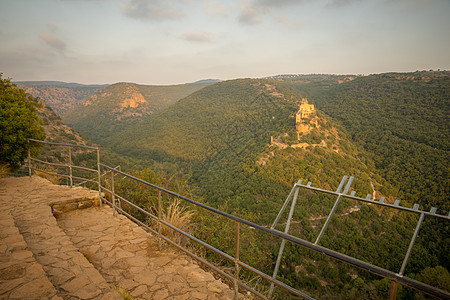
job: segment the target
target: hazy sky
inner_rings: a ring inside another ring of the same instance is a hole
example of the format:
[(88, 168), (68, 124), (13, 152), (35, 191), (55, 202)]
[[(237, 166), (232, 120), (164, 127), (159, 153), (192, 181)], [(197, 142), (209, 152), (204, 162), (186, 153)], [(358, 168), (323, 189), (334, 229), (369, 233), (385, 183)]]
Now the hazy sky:
[(125, 81), (146, 84), (169, 84), (190, 82), (208, 78), (226, 79), (284, 74), (330, 73), (337, 74), (363, 74), (431, 69), (450, 69), (450, 0), (0, 0), (0, 73), (15, 80), (56, 80), (83, 83), (110, 83)]

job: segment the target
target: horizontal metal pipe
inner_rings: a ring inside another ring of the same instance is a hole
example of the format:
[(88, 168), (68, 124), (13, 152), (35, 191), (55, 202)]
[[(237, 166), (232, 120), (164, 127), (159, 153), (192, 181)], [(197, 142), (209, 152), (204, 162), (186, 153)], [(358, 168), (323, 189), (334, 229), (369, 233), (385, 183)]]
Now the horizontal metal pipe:
[(41, 169), (33, 167), (31, 167), (31, 169), (36, 171), (36, 170), (46, 174), (51, 175), (62, 177), (68, 178), (71, 176), (67, 175), (61, 174), (45, 171)]
[(120, 200), (124, 201), (130, 205), (137, 209), (148, 216), (153, 218), (156, 219), (158, 218), (152, 214), (144, 209), (131, 202), (124, 198), (119, 195), (115, 194), (115, 197), (119, 198)]
[(97, 180), (89, 179), (81, 177), (76, 176), (72, 176), (73, 179), (76, 179), (81, 180), (87, 182), (85, 181), (96, 183), (98, 183)]
[(31, 141), (45, 144), (56, 145), (71, 147), (75, 147), (91, 149), (95, 149), (95, 150), (99, 149), (99, 147), (87, 146), (83, 145), (79, 145), (64, 143), (59, 143), (44, 141), (33, 139), (30, 138), (27, 140)]
[(112, 206), (112, 203), (105, 198), (106, 197), (100, 197), (103, 199), (101, 200), (105, 202), (109, 205)]
[(402, 210), (419, 214), (423, 213), (430, 216), (437, 217), (443, 219), (450, 220), (450, 216), (445, 215), (441, 215), (434, 213), (425, 211), (406, 207), (387, 203), (373, 200), (368, 200), (368, 199), (345, 194), (327, 190), (322, 189), (301, 184), (296, 184), (296, 186), (319, 192), (321, 192), (329, 194), (338, 196), (340, 195), (343, 197), (350, 199), (369, 203), (384, 206)]
[(90, 168), (79, 166), (72, 165), (72, 169), (73, 168), (89, 171), (94, 172), (98, 172), (98, 170), (95, 170)]
[(53, 163), (45, 161), (40, 160), (35, 158), (31, 158), (31, 162), (32, 161), (44, 164), (49, 165), (60, 167), (69, 167), (69, 165), (60, 163)]

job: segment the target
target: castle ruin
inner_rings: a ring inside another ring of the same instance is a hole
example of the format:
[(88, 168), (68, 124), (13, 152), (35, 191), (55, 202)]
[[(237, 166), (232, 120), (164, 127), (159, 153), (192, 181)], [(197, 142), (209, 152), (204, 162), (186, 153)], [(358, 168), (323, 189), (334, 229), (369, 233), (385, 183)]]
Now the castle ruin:
[(307, 99), (302, 97), (301, 104), (297, 113), (296, 114), (296, 124), (302, 123), (303, 120), (310, 117), (311, 114), (314, 113), (315, 109), (313, 104), (309, 104)]

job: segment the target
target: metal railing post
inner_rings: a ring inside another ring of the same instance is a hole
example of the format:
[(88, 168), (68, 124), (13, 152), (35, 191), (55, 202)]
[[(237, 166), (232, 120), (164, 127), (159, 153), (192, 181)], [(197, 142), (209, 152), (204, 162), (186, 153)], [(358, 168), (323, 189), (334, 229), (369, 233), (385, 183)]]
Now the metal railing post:
[(32, 176), (31, 161), (31, 156), (30, 145), (30, 141), (28, 138), (27, 142), (28, 144), (27, 148), (28, 156), (28, 164), (29, 174), (30, 178)]
[(72, 167), (72, 160), (71, 147), (67, 147), (69, 148), (69, 171), (70, 187), (74, 186), (73, 185), (73, 181), (72, 172), (73, 172)]
[[(343, 194), (347, 194), (353, 181), (354, 177), (352, 176), (351, 176), (348, 181), (344, 190), (343, 193), (338, 196), (322, 228), (315, 242), (313, 243), (317, 245), (320, 241), (324, 233), (328, 226), (328, 225), (336, 210)], [(342, 189), (342, 187), (346, 179), (346, 175), (344, 177), (336, 192), (340, 193), (340, 189)]]
[(397, 295), (397, 282), (393, 280), (391, 281), (391, 285), (389, 297), (390, 300), (395, 300)]
[(240, 225), (239, 221), (236, 221), (236, 225), (235, 242), (235, 265), (234, 284), (234, 291), (235, 289), (234, 298), (236, 300), (238, 300), (239, 292), (239, 288), (238, 284), (239, 280), (239, 258), (240, 238)]
[[(284, 233), (288, 233), (290, 227), (290, 223), (294, 212), (300, 188), (296, 186), (295, 191), (293, 197), (292, 202), (287, 221)], [(275, 280), (278, 272), (282, 257), (286, 241), (285, 239), (282, 239), (276, 263), (272, 277)], [(271, 298), (274, 290), (274, 284), (272, 281), (269, 291), (269, 298)]]
[(275, 227), (278, 223), (288, 204), (296, 189), (296, 185), (298, 184), (298, 185), (302, 183), (302, 180), (300, 180), (295, 184), (294, 185), (285, 201), (277, 216), (270, 229), (274, 229)]
[(113, 214), (115, 217), (116, 213), (116, 209), (115, 196), (114, 179), (114, 171), (115, 170), (111, 169), (111, 192), (113, 208)]
[(400, 270), (399, 275), (403, 275), (404, 272), (413, 247), (415, 243), (420, 227), (424, 218), (424, 213), (421, 213), (419, 220), (417, 224), (412, 238), (406, 254), (404, 259)]
[(102, 191), (101, 184), (101, 177), (100, 160), (100, 151), (98, 147), (97, 149), (97, 164), (98, 182), (99, 200), (99, 206), (102, 207), (102, 202), (101, 189)]
[(162, 215), (162, 207), (161, 194), (161, 190), (158, 190), (158, 248), (160, 252), (162, 248), (161, 230), (162, 231), (161, 221)]

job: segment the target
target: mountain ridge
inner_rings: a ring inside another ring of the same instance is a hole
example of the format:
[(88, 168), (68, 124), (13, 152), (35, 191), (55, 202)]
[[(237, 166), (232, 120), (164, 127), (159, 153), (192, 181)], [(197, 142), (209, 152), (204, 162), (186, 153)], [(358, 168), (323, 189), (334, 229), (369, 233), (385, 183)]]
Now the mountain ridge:
[(188, 84), (165, 86), (161, 86), (141, 85), (133, 83), (117, 83), (99, 90), (84, 100), (83, 104), (66, 113), (62, 117), (64, 122), (85, 133), (94, 141), (98, 142), (116, 133), (124, 130), (128, 127), (139, 122), (142, 118), (152, 114), (157, 111), (169, 106), (173, 103), (195, 91), (213, 83), (193, 84)]

